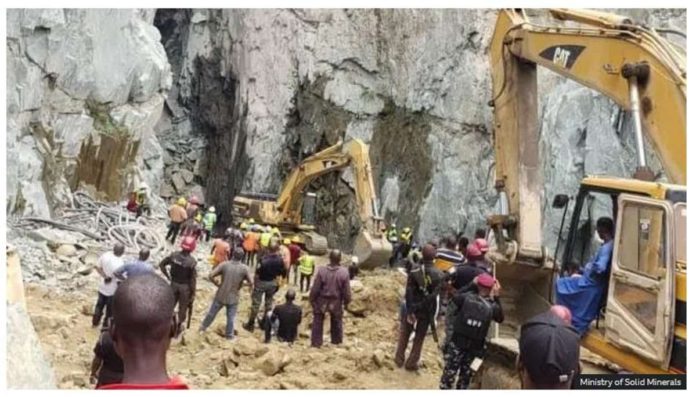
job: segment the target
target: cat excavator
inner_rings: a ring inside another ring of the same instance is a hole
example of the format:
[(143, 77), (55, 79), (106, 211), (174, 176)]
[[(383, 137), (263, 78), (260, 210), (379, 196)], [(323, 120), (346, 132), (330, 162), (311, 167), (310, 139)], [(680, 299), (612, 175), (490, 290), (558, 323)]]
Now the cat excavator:
[[(553, 19), (570, 23), (554, 25), (534, 23), (522, 9), (507, 9), (499, 11), (490, 47), (493, 97), (489, 104), (494, 109), (495, 186), (499, 196), (496, 212), (487, 218), (494, 247), (489, 254), (508, 300), (512, 323), (498, 330), (498, 339), (513, 338), (524, 320), (548, 307), (554, 299), (554, 282), (561, 275), (588, 262), (594, 253), (593, 242), (595, 222), (601, 216), (611, 217), (616, 227), (606, 304), (581, 341), (585, 348), (625, 371), (642, 374), (686, 373), (686, 58), (681, 49), (661, 35), (679, 31), (662, 31), (637, 24), (627, 17), (589, 10), (551, 9)], [(637, 152), (637, 169), (631, 178), (602, 175), (585, 175), (575, 195), (556, 194), (552, 206), (563, 212), (555, 254), (551, 255), (543, 244), (543, 223), (542, 208), (543, 180), (537, 105), (537, 66), (543, 67), (611, 98), (630, 120)], [(646, 161), (646, 137), (662, 165), (667, 181), (657, 181)], [(568, 229), (564, 229), (568, 207), (572, 207)]]
[(316, 194), (305, 191), (312, 181), (325, 174), (351, 167), (353, 180), (355, 187), (355, 197), (361, 222), (361, 228), (356, 239), (353, 251), (361, 268), (370, 269), (386, 264), (392, 252), (392, 248), (383, 232), (385, 223), (378, 215), (378, 204), (372, 174), (368, 147), (361, 139), (352, 139), (344, 143), (341, 141), (305, 159), (290, 173), (278, 195), (242, 193), (234, 198), (232, 215), (238, 219), (252, 218), (258, 223), (277, 227), (284, 236), (296, 236), (311, 254), (324, 255), (327, 251), (327, 238), (316, 232), (314, 224), (314, 214)]

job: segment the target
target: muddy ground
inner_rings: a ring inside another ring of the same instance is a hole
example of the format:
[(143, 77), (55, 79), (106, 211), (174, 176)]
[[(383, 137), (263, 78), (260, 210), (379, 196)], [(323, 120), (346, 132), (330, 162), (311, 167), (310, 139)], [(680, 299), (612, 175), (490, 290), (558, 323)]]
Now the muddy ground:
[[(170, 375), (182, 375), (192, 387), (204, 389), (431, 389), (437, 389), (442, 366), (442, 359), (431, 337), (426, 340), (422, 357), (423, 368), (417, 374), (394, 367), (393, 356), (396, 342), (399, 300), (403, 293), (404, 276), (394, 271), (379, 270), (359, 276), (362, 285), (354, 287), (354, 303), (351, 307), (356, 314), (346, 313), (344, 323), (344, 343), (341, 347), (328, 344), (328, 318), (325, 327), (325, 345), (320, 349), (309, 348), (309, 334), (312, 316), (305, 296), (301, 302), (304, 317), (300, 329), (299, 341), (292, 346), (275, 341), (270, 344), (263, 344), (263, 334), (258, 330), (252, 334), (240, 327), (247, 320), (251, 298), (247, 287), (243, 293), (235, 324), (237, 338), (230, 342), (223, 338), (225, 319), (223, 310), (205, 334), (199, 336), (197, 329), (206, 313), (214, 292), (214, 287), (209, 281), (200, 281), (191, 328), (185, 335), (182, 342), (172, 344), (168, 357), (168, 368)], [(69, 389), (91, 388), (88, 375), (94, 346), (99, 331), (91, 327), (92, 308), (97, 295), (95, 281), (80, 290), (64, 292), (37, 284), (27, 284), (26, 289), (28, 309), (44, 349), (52, 362), (60, 388)], [(285, 291), (284, 287), (276, 296), (276, 303), (280, 302)], [(199, 277), (207, 275), (206, 269)]]

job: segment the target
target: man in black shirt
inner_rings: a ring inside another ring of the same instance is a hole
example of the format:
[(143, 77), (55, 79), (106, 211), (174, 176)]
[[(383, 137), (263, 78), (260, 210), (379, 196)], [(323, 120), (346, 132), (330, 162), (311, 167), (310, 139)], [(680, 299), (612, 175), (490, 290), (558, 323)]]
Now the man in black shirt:
[(110, 384), (121, 383), (124, 372), (124, 365), (120, 356), (116, 353), (109, 330), (112, 320), (110, 317), (102, 329), (98, 340), (94, 348), (94, 356), (91, 367), (90, 381), (96, 384), (96, 388)]
[[(166, 278), (171, 282), (171, 286), (174, 293), (175, 299), (179, 306), (178, 315), (178, 320), (179, 332), (183, 331), (183, 324), (191, 314), (189, 309), (193, 306), (192, 304), (195, 297), (197, 272), (196, 269), (196, 261), (191, 254), (196, 248), (196, 239), (192, 236), (188, 236), (183, 239), (181, 246), (182, 250), (166, 257), (159, 264), (160, 269)], [(167, 271), (167, 266), (171, 266), (171, 272)]]
[[(440, 293), (444, 274), (433, 266), (433, 262), (436, 252), (435, 248), (428, 244), (422, 249), (422, 259), (420, 263), (409, 271), (406, 288), (406, 314), (401, 321), (400, 332), (395, 359), (397, 366), (404, 366), (406, 370), (417, 371), (423, 344), (429, 327), (433, 324), (437, 303), (436, 298)], [(415, 328), (415, 335), (409, 357), (405, 360), (405, 351), (409, 341), (409, 337)]]
[(275, 307), (270, 315), (270, 319), (267, 319), (265, 323), (265, 343), (270, 343), (273, 325), (277, 322), (277, 338), (282, 342), (287, 342), (292, 343), (296, 340), (298, 327), (302, 318), (302, 311), (301, 307), (293, 303), (296, 296), (294, 289), (289, 289), (285, 294), (286, 303)]
[(277, 278), (284, 276), (286, 272), (283, 259), (279, 253), (279, 242), (275, 239), (269, 243), (269, 253), (263, 257), (256, 271), (254, 284), (254, 288), (252, 294), (252, 305), (248, 322), (242, 326), (249, 332), (253, 332), (255, 320), (258, 314), (262, 299), (263, 299), (265, 308), (264, 313), (270, 312), (273, 304), (273, 298), (279, 287)]

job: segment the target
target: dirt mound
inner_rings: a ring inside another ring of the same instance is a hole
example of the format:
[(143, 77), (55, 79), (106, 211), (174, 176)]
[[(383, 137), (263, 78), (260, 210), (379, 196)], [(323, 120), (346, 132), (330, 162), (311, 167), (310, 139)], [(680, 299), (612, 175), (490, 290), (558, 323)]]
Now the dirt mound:
[[(312, 316), (306, 294), (301, 296), (298, 303), (303, 307), (303, 319), (298, 342), (291, 346), (276, 341), (264, 345), (262, 332), (258, 330), (252, 334), (240, 327), (248, 318), (251, 299), (249, 289), (243, 290), (235, 326), (237, 336), (233, 342), (224, 339), (225, 314), (221, 312), (205, 334), (198, 334), (197, 330), (208, 309), (215, 290), (213, 284), (202, 280), (208, 274), (206, 269), (201, 272), (191, 329), (186, 332), (181, 342), (172, 344), (168, 358), (169, 373), (183, 376), (193, 388), (218, 389), (234, 388), (247, 389), (437, 389), (442, 365), (441, 356), (430, 336), (426, 341), (422, 357), (423, 367), (417, 374), (394, 367), (393, 358), (398, 328), (398, 305), (403, 292), (404, 276), (396, 272), (381, 270), (361, 274), (359, 282), (353, 282), (354, 302), (344, 318), (344, 344), (340, 346), (331, 345), (328, 340), (328, 318), (325, 325), (325, 345), (319, 349), (311, 348), (309, 339)], [(72, 293), (35, 284), (29, 285), (26, 292), (29, 313), (45, 350), (53, 364), (60, 388), (90, 388), (88, 377), (93, 348), (98, 336), (98, 330), (91, 328), (90, 316), (97, 292), (95, 283)], [(280, 303), (286, 288), (282, 288), (276, 296), (276, 303)]]

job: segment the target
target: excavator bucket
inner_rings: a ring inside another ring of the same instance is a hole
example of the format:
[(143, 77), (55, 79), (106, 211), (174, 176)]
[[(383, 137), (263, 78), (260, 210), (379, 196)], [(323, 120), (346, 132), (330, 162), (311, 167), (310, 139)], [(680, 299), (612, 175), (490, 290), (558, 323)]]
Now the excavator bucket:
[(374, 237), (368, 230), (364, 229), (357, 235), (353, 251), (353, 254), (358, 257), (358, 263), (360, 268), (363, 269), (371, 270), (384, 265), (387, 265), (392, 253), (392, 247), (388, 240), (384, 237)]

